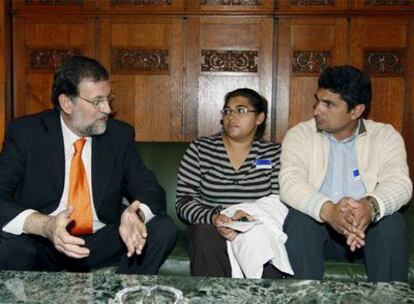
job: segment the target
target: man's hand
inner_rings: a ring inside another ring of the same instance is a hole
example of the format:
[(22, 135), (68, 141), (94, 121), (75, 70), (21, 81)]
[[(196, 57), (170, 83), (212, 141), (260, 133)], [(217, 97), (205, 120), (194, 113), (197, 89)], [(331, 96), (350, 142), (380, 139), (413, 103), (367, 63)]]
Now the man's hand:
[[(365, 238), (365, 231), (371, 222), (371, 217), (372, 207), (367, 200), (364, 198), (360, 200), (351, 200), (347, 202), (347, 209), (351, 208), (351, 211), (347, 214), (346, 219), (348, 223), (352, 224), (354, 231), (358, 231), (358, 236), (363, 239)], [(362, 247), (356, 238), (356, 234), (349, 234), (347, 237), (347, 243), (350, 247), (351, 251), (355, 251), (357, 247), (358, 248)]]
[(89, 248), (81, 247), (85, 245), (85, 241), (81, 238), (70, 235), (66, 229), (66, 228), (71, 221), (70, 216), (73, 212), (74, 209), (71, 205), (69, 208), (59, 213), (55, 216), (44, 215), (36, 212), (30, 215), (26, 220), (24, 226), (24, 232), (39, 235), (49, 239), (54, 245), (57, 250), (69, 257), (80, 259), (89, 256)]
[(353, 209), (355, 201), (352, 199), (347, 197), (343, 197), (339, 202), (335, 204), (329, 201), (324, 203), (321, 209), (320, 216), (326, 222), (331, 225), (331, 227), (339, 233), (344, 235), (347, 239), (347, 243), (352, 251), (365, 245), (365, 236), (364, 232), (358, 229), (358, 225), (354, 225), (355, 221), (353, 217)]
[(220, 227), (222, 224), (231, 222), (231, 218), (230, 218), (223, 214), (215, 214), (212, 219), (213, 223), (220, 235), (221, 235), (225, 238), (230, 241), (234, 240), (238, 233), (234, 230), (230, 228), (222, 227)]
[(121, 221), (119, 231), (121, 237), (126, 246), (128, 251), (126, 256), (131, 257), (135, 253), (138, 255), (140, 255), (145, 245), (147, 236), (147, 230), (145, 225), (138, 216), (137, 213), (139, 210), (140, 203), (138, 201), (134, 201), (121, 215)]

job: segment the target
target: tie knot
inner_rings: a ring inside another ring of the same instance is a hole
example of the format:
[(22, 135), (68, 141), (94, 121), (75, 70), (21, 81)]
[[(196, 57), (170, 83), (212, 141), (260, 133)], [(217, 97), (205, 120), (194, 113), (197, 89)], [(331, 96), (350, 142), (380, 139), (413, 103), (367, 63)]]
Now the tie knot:
[(83, 148), (86, 141), (86, 139), (85, 138), (81, 138), (77, 140), (74, 143), (75, 154), (76, 153), (82, 153)]

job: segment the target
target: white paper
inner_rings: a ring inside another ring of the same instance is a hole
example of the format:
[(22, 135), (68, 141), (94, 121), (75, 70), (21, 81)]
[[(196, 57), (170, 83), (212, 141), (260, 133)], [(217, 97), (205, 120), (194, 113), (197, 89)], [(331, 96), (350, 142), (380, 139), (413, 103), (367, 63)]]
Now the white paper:
[(249, 230), (254, 226), (258, 224), (261, 224), (262, 222), (258, 220), (255, 220), (251, 221), (233, 221), (226, 223), (221, 224), (220, 227), (223, 227), (230, 228), (236, 231), (241, 232), (245, 232)]

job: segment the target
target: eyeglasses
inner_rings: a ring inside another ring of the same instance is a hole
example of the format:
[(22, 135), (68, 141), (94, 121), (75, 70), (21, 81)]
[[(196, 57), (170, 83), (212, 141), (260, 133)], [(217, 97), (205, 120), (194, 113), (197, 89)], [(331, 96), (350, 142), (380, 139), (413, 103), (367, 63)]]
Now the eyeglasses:
[(115, 98), (116, 97), (112, 94), (111, 94), (106, 97), (107, 98), (103, 97), (99, 97), (94, 100), (87, 99), (83, 97), (79, 96), (78, 97), (83, 100), (95, 106), (96, 107), (98, 107), (106, 101), (107, 103), (108, 101), (108, 105), (111, 106)]
[(252, 110), (245, 107), (238, 107), (235, 109), (225, 108), (220, 111), (223, 117), (224, 116), (229, 116), (233, 113), (238, 116), (243, 116), (247, 114), (248, 113), (254, 113), (258, 112), (256, 110)]

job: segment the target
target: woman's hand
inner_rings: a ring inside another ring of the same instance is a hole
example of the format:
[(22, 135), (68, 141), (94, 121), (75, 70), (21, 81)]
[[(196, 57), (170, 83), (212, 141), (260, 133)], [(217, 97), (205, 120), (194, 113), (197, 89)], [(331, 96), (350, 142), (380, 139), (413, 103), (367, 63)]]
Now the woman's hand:
[(230, 241), (234, 240), (238, 233), (234, 230), (230, 228), (222, 227), (221, 226), (222, 224), (231, 222), (232, 219), (223, 214), (214, 214), (212, 220), (213, 224), (216, 228), (220, 235), (221, 235), (225, 238)]
[(251, 215), (242, 210), (238, 210), (233, 216), (231, 219), (233, 221), (238, 221), (242, 219), (244, 221), (253, 221), (256, 219)]

